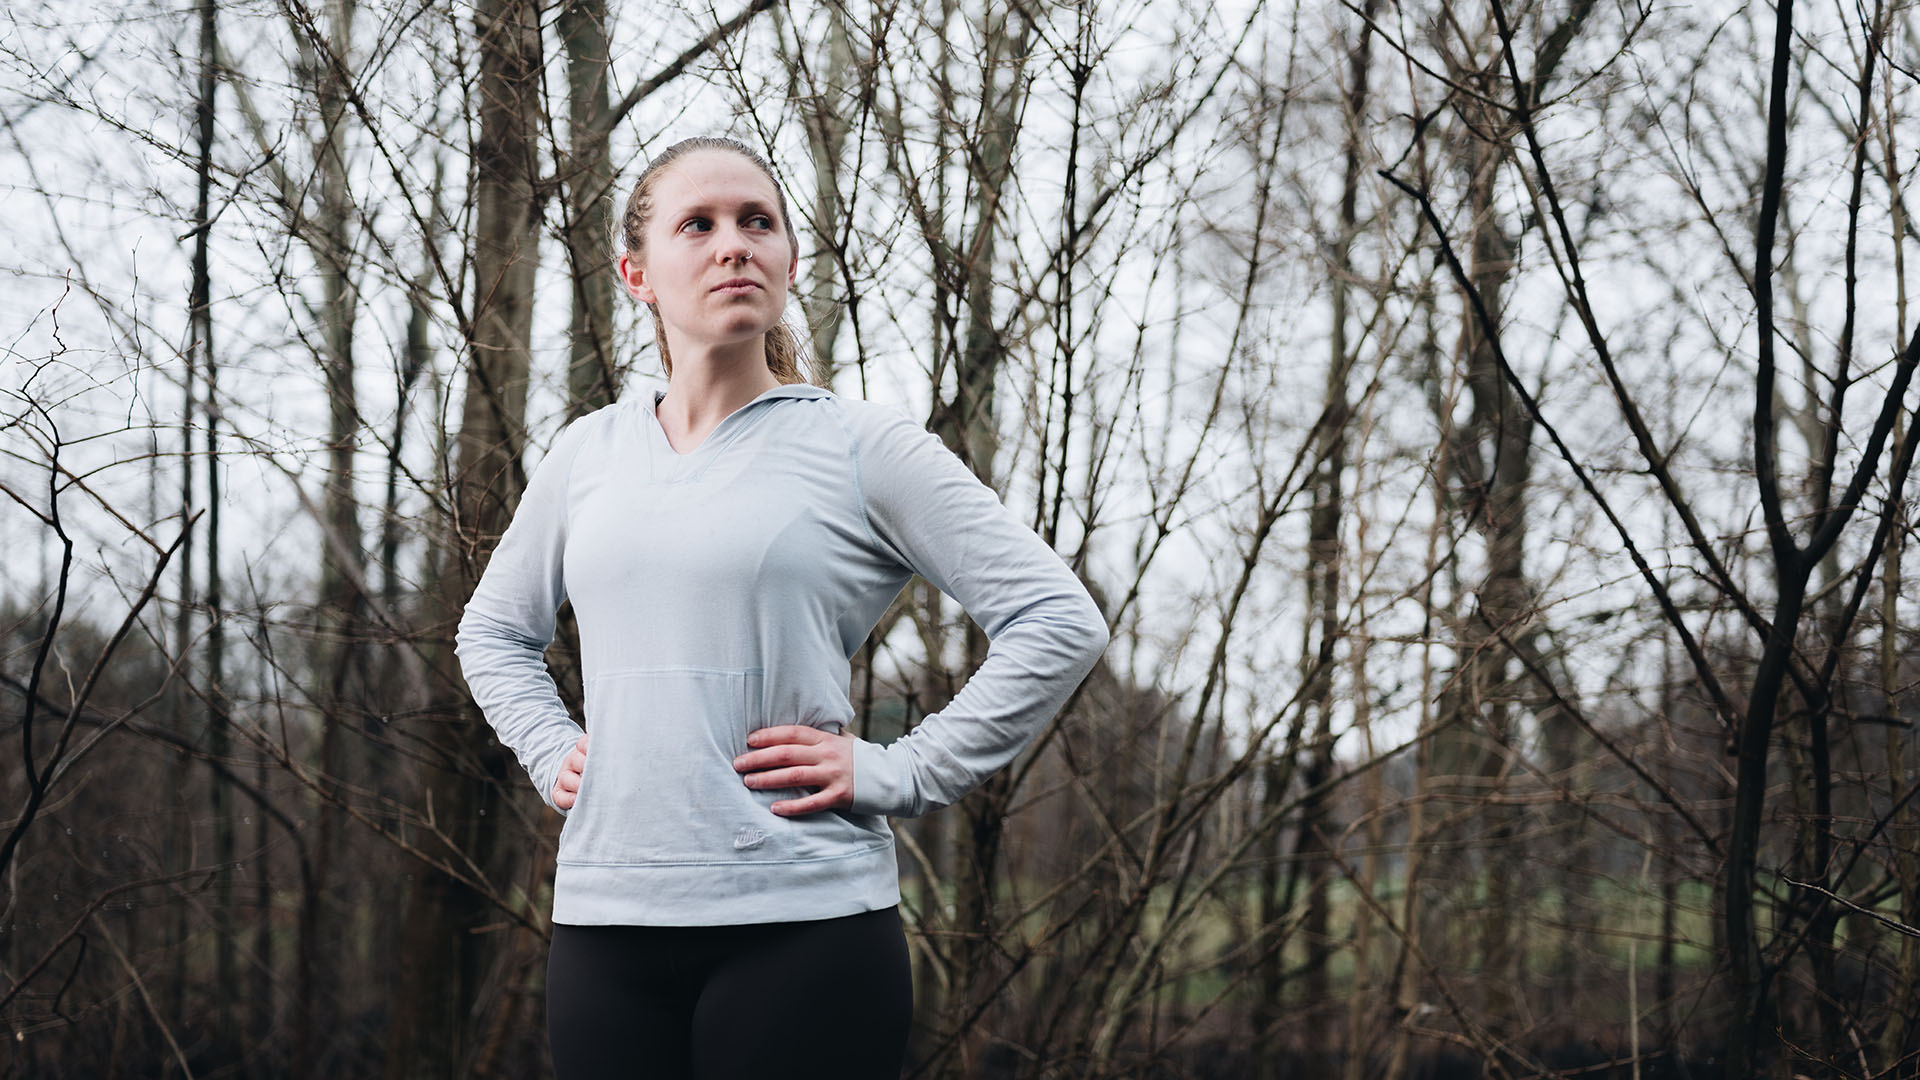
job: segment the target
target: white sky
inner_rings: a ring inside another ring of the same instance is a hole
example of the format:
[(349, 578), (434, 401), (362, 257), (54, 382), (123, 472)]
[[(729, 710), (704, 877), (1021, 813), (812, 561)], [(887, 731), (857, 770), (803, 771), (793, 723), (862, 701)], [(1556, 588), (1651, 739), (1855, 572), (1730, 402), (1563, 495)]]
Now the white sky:
[[(1073, 302), (1079, 360), (1098, 358), (1083, 414), (1143, 423), (1118, 445), (1093, 575), (1116, 602), (1130, 587), (1153, 474), (1203, 446), (1199, 483), (1141, 589), (1139, 626), (1114, 652), (1139, 657), (1134, 676), (1192, 700), (1236, 578), (1258, 495), (1284, 475), (1322, 402), (1330, 326), (1325, 248), (1340, 178), (1339, 50), (1328, 43), (1353, 25), (1345, 8), (1268, 4), (1196, 123), (1106, 218)], [(116, 10), (75, 2), (14, 5), (0, 32), (0, 216), (7, 222), (0, 381), (10, 422), (24, 415), (23, 393), (49, 406), (68, 447), (61, 458), (124, 516), (171, 540), (178, 497), (177, 431), (192, 200), (192, 9), (141, 2)], [(1632, 10), (1597, 12), (1541, 122), (1561, 199), (1571, 208), (1601, 324), (1661, 437), (1687, 436), (1676, 468), (1719, 537), (1757, 524), (1743, 464), (1749, 421), (1754, 312), (1735, 267), (1751, 255), (1768, 12), (1722, 6), (1656, 8), (1617, 61)], [(271, 604), (310, 597), (319, 542), (293, 491), (318, 499), (327, 413), (314, 348), (318, 283), (309, 258), (266, 204), (263, 157), (225, 85), (220, 96), (215, 338), (228, 423), (249, 452), (225, 457), (224, 541), (229, 602), (242, 606), (248, 577)], [(1354, 387), (1381, 375), (1354, 458), (1367, 543), (1348, 571), (1348, 604), (1364, 576), (1377, 693), (1397, 685), (1377, 717), (1390, 741), (1418, 719), (1416, 586), (1424, 572), (1434, 420), (1413, 370), (1422, 333), (1403, 294), (1361, 345)], [(1811, 10), (1786, 213), (1798, 232), (1783, 288), (1782, 392), (1799, 400), (1796, 333), (1829, 371), (1839, 329), (1850, 138), (1846, 27)], [(1655, 561), (1678, 536), (1654, 500), (1537, 228), (1521, 233), (1506, 347)], [(1652, 654), (1622, 661), (1655, 617), (1615, 538), (1540, 438), (1530, 564), (1584, 691), (1621, 673), (1644, 679)], [(1153, 118), (1193, 103), (1239, 33), (1244, 5), (1194, 14), (1180, 4), (1145, 1), (1103, 10), (1093, 38), (1107, 49), (1087, 90), (1083, 185), (1158, 138)], [(419, 239), (376, 143), (355, 125), (351, 185), (365, 208), (357, 386), (371, 436), (361, 445), (363, 523), (373, 544), (398, 361), (408, 309), (395, 277), (419, 267)], [(924, 416), (929, 344), (927, 267), (870, 130), (858, 206), (863, 339), (873, 361), (865, 394)], [(446, 10), (370, 6), (356, 24), (355, 59), (416, 208), (425, 208), (437, 126), (457, 113), (459, 82), (435, 82), (421, 50), (449, 38)], [(1224, 715), (1262, 720), (1292, 694), (1303, 619), (1304, 501), (1278, 524), (1239, 616)], [(1046, 273), (1043, 254), (1058, 235), (1071, 97), (1054, 50), (1072, 40), (1064, 8), (1039, 45), (1004, 258), (1025, 265), (1008, 283)], [(1256, 208), (1249, 154), (1237, 141), (1257, 71), (1292, 87), (1254, 297), (1221, 424), (1202, 439), (1198, 426), (1225, 355)], [(290, 82), (293, 53), (284, 24), (265, 9), (234, 6), (221, 25), (280, 160), (299, 183), (309, 179), (311, 107)], [(636, 110), (616, 137), (616, 159), (632, 162), (684, 135), (723, 129), (752, 138), (737, 88), (705, 63)], [(79, 491), (61, 502), (82, 565), (77, 616), (115, 622), (152, 555)], [(1862, 431), (1896, 335), (1886, 190), (1869, 181), (1855, 367), (1878, 371), (1850, 397), (1849, 432)], [(529, 422), (537, 447), (551, 439), (563, 407), (567, 305), (563, 252), (550, 239), (542, 253)], [(1441, 86), (1376, 40), (1369, 150), (1411, 179), (1410, 118), (1437, 105)], [(1429, 237), (1405, 260), (1413, 206), (1375, 175), (1367, 163), (1357, 263), (1407, 289), (1437, 273)], [(735, 44), (798, 213), (811, 183), (798, 123), (785, 111), (769, 21)], [(616, 95), (712, 24), (667, 4), (616, 4)], [(38, 520), (9, 501), (0, 516), (5, 597), (16, 604), (43, 595), (54, 549)], [(427, 387), (409, 423), (409, 467), (429, 469), (428, 440), (458, 420), (458, 341), (444, 310), (438, 328), (440, 414)], [(5, 428), (0, 483), (44, 496), (44, 418)], [(926, 122), (931, 38), (900, 33), (892, 56), (907, 115)], [(1002, 387), (1008, 415), (1053, 360), (1044, 326), (1017, 355)], [(1030, 509), (1033, 445), (1008, 428), (1008, 504)], [(1392, 8), (1381, 27), (1436, 64), (1419, 12)], [(1502, 172), (1500, 214), (1510, 232), (1531, 212), (1520, 170)], [(1917, 136), (1904, 82), (1897, 84), (1896, 157), (1910, 173)], [(1457, 333), (1458, 297), (1440, 274), (1442, 365)], [(1733, 249), (1729, 259), (1680, 180), (1693, 175)], [(1457, 237), (1459, 176), (1442, 170), (1434, 182)], [(443, 149), (457, 206), (465, 136), (457, 130)], [(652, 338), (627, 307), (619, 345), (630, 356)], [(1182, 73), (1165, 99), (1135, 100), (1170, 70)], [(1145, 343), (1143, 380), (1123, 381), (1137, 339)], [(1351, 333), (1373, 312), (1361, 283)], [(1479, 555), (1470, 541), (1460, 555), (1469, 587)], [(660, 377), (648, 356), (627, 392)], [(799, 26), (819, 26), (820, 13), (795, 5)], [(925, 136), (916, 138), (916, 166), (931, 169)], [(555, 48), (548, 89), (565, 87)], [(863, 392), (849, 367), (837, 392)]]

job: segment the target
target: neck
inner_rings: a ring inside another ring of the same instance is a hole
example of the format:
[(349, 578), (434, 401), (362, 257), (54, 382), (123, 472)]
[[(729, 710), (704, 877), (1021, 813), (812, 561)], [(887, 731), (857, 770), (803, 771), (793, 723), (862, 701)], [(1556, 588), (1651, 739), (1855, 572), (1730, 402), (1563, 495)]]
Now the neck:
[(668, 341), (673, 363), (666, 398), (659, 404), (695, 430), (717, 422), (763, 393), (781, 384), (766, 364), (763, 340), (756, 338), (744, 342), (714, 345)]

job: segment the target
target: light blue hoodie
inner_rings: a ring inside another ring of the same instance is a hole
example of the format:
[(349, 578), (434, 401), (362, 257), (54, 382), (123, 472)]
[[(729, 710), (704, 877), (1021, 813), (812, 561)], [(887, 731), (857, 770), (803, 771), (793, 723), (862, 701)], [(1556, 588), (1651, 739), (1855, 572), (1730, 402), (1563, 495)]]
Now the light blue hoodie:
[[(950, 804), (1009, 762), (1060, 709), (1109, 643), (1104, 616), (1063, 560), (1005, 507), (940, 440), (897, 410), (808, 385), (781, 385), (729, 414), (696, 449), (681, 455), (666, 441), (649, 391), (569, 423), (538, 466), (459, 623), (455, 649), (476, 702), (548, 804), (563, 759), (582, 733), (563, 706), (543, 660), (560, 606), (571, 597), (579, 628), (590, 747), (579, 793), (560, 834), (552, 919), (563, 924), (704, 925), (823, 919), (897, 904), (899, 875), (887, 816), (912, 817)], [(914, 572), (959, 602), (990, 638), (988, 655), (947, 707), (888, 745), (855, 741), (852, 808), (786, 818), (768, 808), (811, 789), (749, 789), (731, 766), (753, 728), (799, 723), (838, 731), (853, 720), (850, 659)]]

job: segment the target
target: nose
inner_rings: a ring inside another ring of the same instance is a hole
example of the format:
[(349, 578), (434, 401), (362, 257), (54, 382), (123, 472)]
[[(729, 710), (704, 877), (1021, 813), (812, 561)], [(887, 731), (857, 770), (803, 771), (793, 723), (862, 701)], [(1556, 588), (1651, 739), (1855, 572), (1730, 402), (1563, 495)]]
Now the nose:
[(740, 230), (736, 227), (726, 226), (724, 234), (714, 246), (715, 255), (723, 265), (730, 263), (743, 264), (751, 256), (751, 249)]

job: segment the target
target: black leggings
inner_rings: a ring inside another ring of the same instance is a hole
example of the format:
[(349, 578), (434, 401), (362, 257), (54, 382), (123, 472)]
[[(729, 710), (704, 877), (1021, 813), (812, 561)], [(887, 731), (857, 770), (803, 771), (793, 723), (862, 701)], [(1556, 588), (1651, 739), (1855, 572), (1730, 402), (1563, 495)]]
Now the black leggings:
[(907, 949), (897, 909), (891, 908), (818, 921), (693, 927), (554, 924), (547, 973), (547, 1030), (557, 1080), (597, 1080), (616, 1077), (650, 1080), (736, 1080), (754, 1077), (899, 1080), (912, 1010), (912, 987)]

